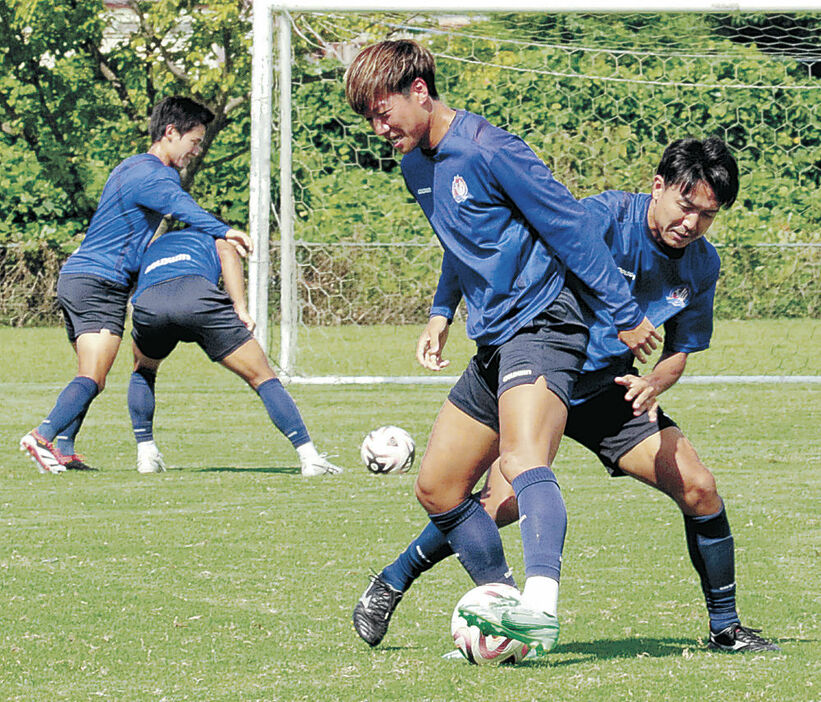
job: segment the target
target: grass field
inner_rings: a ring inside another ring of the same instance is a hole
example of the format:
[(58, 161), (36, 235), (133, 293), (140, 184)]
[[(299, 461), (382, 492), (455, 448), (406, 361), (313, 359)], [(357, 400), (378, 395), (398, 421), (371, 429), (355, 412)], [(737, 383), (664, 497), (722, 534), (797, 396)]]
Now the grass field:
[[(288, 443), (272, 429), (255, 394), (193, 347), (180, 348), (160, 372), (156, 436), (171, 468), (165, 475), (137, 475), (125, 401), (130, 356), (123, 351), (78, 440), (78, 449), (103, 470), (94, 474), (39, 475), (30, 460), (17, 451), (17, 439), (41, 419), (73, 372), (73, 356), (61, 330), (0, 330), (1, 451), (0, 556), (0, 700), (483, 700), (808, 700), (821, 700), (821, 385), (678, 386), (665, 395), (664, 407), (677, 419), (716, 474), (734, 528), (741, 617), (781, 643), (779, 655), (731, 656), (705, 651), (706, 618), (702, 598), (686, 553), (680, 514), (668, 499), (629, 479), (610, 480), (596, 460), (568, 441), (556, 462), (571, 521), (564, 560), (560, 645), (544, 659), (507, 669), (477, 668), (440, 659), (448, 650), (451, 607), (471, 585), (458, 563), (447, 561), (420, 579), (401, 603), (383, 645), (371, 651), (353, 632), (349, 615), (371, 572), (393, 558), (427, 521), (412, 495), (414, 475), (372, 477), (358, 463), (361, 436), (380, 423), (397, 423), (413, 433), (421, 449), (447, 387), (292, 387), (318, 447), (348, 469), (342, 476), (304, 480)], [(770, 348), (798, 373), (817, 373), (818, 325), (804, 325), (785, 338), (782, 326), (750, 323), (717, 332), (715, 348), (702, 355), (731, 372), (772, 372)], [(517, 528), (502, 531), (510, 563), (521, 578), (522, 564)], [(358, 353), (364, 360), (375, 346), (372, 339)], [(744, 357), (741, 371), (727, 360)]]

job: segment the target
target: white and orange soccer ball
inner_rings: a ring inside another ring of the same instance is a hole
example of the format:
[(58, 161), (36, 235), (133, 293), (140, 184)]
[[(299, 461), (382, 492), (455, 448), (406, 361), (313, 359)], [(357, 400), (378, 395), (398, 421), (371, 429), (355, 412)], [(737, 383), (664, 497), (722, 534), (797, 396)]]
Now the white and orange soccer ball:
[(468, 603), (484, 605), (498, 598), (513, 598), (520, 600), (521, 596), (518, 590), (510, 585), (496, 583), (476, 587), (466, 593), (459, 601), (454, 609), (451, 622), (451, 631), (456, 647), (469, 662), (480, 665), (492, 665), (515, 664), (524, 659), (528, 652), (528, 646), (524, 643), (510, 638), (482, 634), (478, 627), (468, 624), (459, 613), (460, 607)]
[(370, 432), (365, 438), (362, 443), (360, 452), (363, 463), (372, 473), (405, 473), (412, 467), (415, 455), (415, 444), (408, 432), (397, 426), (389, 425), (380, 427)]

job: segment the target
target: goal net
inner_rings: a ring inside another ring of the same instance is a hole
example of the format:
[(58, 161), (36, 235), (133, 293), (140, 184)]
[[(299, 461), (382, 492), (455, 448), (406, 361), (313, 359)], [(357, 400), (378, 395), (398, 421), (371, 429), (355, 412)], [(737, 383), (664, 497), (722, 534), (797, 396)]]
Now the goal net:
[[(441, 251), (424, 216), (404, 187), (396, 154), (346, 105), (343, 72), (361, 47), (381, 39), (410, 37), (427, 45), (436, 57), (438, 92), (450, 106), (468, 109), (524, 138), (575, 196), (582, 197), (608, 189), (647, 190), (664, 147), (675, 138), (716, 134), (730, 145), (741, 168), (741, 193), (734, 207), (719, 215), (709, 234), (724, 260), (715, 309), (719, 320), (770, 319), (818, 344), (821, 264), (821, 12), (469, 12), (452, 13), (290, 11), (273, 9), (255, 20), (255, 43), (267, 34), (270, 48), (255, 47), (256, 168), (252, 174), (252, 224), (262, 243), (252, 264), (251, 302), (267, 311), (262, 338), (284, 373), (301, 382), (435, 381), (413, 362), (416, 338), (426, 320), (441, 261)], [(773, 364), (763, 367), (760, 353), (746, 366), (740, 355), (716, 360), (705, 373), (804, 376), (816, 374), (809, 352), (785, 362), (786, 348), (773, 350)], [(457, 319), (448, 344), (456, 375), (472, 350)], [(272, 177), (268, 180), (267, 152), (271, 151)], [(270, 97), (271, 118), (263, 108)]]

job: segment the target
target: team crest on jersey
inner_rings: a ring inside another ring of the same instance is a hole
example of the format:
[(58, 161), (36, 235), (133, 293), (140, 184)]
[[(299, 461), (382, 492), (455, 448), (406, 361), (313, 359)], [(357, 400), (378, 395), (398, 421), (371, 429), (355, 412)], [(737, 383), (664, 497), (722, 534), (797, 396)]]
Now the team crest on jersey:
[(688, 286), (684, 286), (673, 289), (666, 297), (668, 303), (675, 307), (684, 307), (687, 303), (690, 293)]
[(469, 196), (468, 186), (463, 177), (458, 174), (454, 176), (452, 183), (452, 196), (456, 203), (463, 203)]

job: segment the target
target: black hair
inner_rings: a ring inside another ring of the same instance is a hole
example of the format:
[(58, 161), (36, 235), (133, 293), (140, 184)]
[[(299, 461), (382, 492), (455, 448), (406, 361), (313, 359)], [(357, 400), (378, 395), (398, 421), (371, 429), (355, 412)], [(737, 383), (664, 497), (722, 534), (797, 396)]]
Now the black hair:
[(214, 113), (206, 107), (189, 98), (180, 96), (170, 96), (162, 100), (154, 106), (151, 114), (149, 131), (152, 143), (160, 141), (163, 136), (168, 125), (174, 126), (181, 135), (200, 125), (207, 126), (214, 118)]
[(739, 177), (737, 163), (723, 140), (714, 135), (703, 140), (692, 138), (679, 139), (671, 143), (665, 150), (656, 173), (663, 178), (666, 186), (680, 185), (682, 194), (686, 196), (701, 181), (705, 182), (711, 187), (720, 206), (727, 208), (733, 204), (737, 196), (739, 188)]

